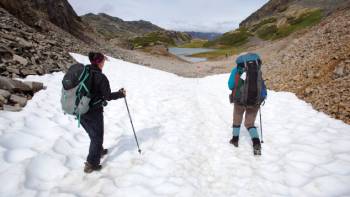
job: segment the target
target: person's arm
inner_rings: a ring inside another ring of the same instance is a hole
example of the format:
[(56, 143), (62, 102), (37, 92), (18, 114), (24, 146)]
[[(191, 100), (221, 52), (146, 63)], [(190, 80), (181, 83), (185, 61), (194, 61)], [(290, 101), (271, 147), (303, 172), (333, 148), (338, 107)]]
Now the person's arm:
[(235, 78), (237, 71), (237, 67), (235, 67), (231, 72), (231, 74), (229, 78), (228, 85), (229, 89), (232, 90), (233, 90), (233, 89), (235, 85)]
[(102, 95), (102, 99), (108, 101), (113, 100), (117, 100), (117, 99), (125, 97), (125, 91), (122, 89), (116, 92), (111, 92), (110, 85), (108, 80), (106, 76), (104, 74), (103, 76), (100, 84), (100, 88)]

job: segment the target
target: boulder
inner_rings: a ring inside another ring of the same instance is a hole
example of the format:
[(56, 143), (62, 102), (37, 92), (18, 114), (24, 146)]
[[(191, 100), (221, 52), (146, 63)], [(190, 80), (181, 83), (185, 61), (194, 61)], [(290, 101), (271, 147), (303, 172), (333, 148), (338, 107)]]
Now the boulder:
[(346, 64), (342, 63), (337, 66), (336, 67), (334, 71), (333, 72), (333, 73), (337, 79), (337, 77), (342, 77), (344, 75), (344, 71), (345, 65)]
[(23, 38), (17, 37), (16, 40), (22, 47), (29, 48), (33, 47), (33, 44), (32, 43), (25, 40)]
[(27, 85), (20, 81), (15, 80), (5, 77), (0, 76), (0, 89), (7, 90), (11, 92), (19, 91), (22, 92), (30, 92), (31, 90), (31, 88)]
[(9, 67), (5, 69), (10, 73), (13, 73), (19, 75), (20, 74), (20, 70), (17, 68)]
[(0, 96), (0, 106), (3, 106), (7, 101), (7, 99), (1, 95)]
[(43, 89), (44, 89), (44, 87), (43, 83), (37, 82), (27, 81), (29, 82), (23, 82), (30, 87), (33, 92), (37, 92)]
[(13, 60), (16, 61), (25, 66), (26, 65), (28, 64), (28, 60), (22, 57), (17, 55), (13, 55)]
[(27, 98), (19, 96), (13, 94), (13, 95), (10, 96), (9, 101), (13, 102), (14, 103), (18, 104), (22, 107), (24, 107), (27, 103)]
[(36, 71), (31, 69), (25, 68), (23, 69), (21, 69), (20, 72), (23, 76), (34, 75), (38, 74), (37, 73)]
[(22, 108), (18, 105), (13, 106), (9, 105), (3, 105), (3, 110), (5, 111), (18, 112), (22, 110)]
[(0, 95), (4, 97), (5, 98), (6, 98), (10, 97), (11, 93), (9, 91), (0, 89)]

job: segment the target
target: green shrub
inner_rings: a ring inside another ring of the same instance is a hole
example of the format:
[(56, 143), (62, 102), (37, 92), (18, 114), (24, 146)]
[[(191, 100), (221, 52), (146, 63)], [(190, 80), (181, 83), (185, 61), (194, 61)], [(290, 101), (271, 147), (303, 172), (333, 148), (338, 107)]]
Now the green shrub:
[(259, 27), (256, 32), (257, 36), (262, 39), (267, 40), (273, 40), (286, 37), (290, 35), (290, 34), (294, 32), (305, 28), (316, 24), (320, 22), (323, 16), (323, 14), (322, 10), (316, 9), (318, 10), (310, 10), (304, 13), (298, 17), (291, 16), (287, 18), (287, 24), (278, 28), (277, 27), (276, 25), (269, 25), (268, 23), (264, 25)]
[(205, 44), (209, 41), (205, 40), (196, 39), (192, 40), (191, 41), (191, 42), (180, 46), (178, 47), (185, 48), (202, 48), (204, 47), (204, 43)]
[(267, 19), (265, 19), (259, 23), (254, 25), (253, 26), (251, 30), (253, 32), (255, 32), (263, 26), (270, 23), (274, 23), (277, 22), (277, 19), (273, 17)]
[(290, 25), (287, 25), (280, 27), (272, 39), (276, 39), (286, 37), (290, 35), (292, 33), (299, 30), (303, 29), (307, 27), (312, 26), (320, 22), (323, 16), (323, 14), (322, 10), (318, 9), (317, 10), (313, 10), (305, 13), (296, 18), (297, 17), (289, 17), (287, 20), (289, 24)]
[(244, 29), (239, 29), (233, 32), (228, 32), (224, 34), (220, 37), (212, 41), (209, 41), (202, 46), (207, 47), (226, 48), (231, 47), (237, 47), (242, 45), (249, 41), (248, 40), (248, 38), (252, 35), (249, 33)]
[(258, 37), (262, 39), (267, 40), (272, 39), (275, 35), (277, 31), (278, 33), (278, 29), (276, 25), (266, 25), (262, 27), (257, 31), (257, 33)]
[(131, 40), (131, 42), (134, 48), (140, 48), (154, 45), (161, 42), (162, 43), (168, 45), (174, 46), (175, 44), (174, 40), (165, 34), (161, 32), (151, 32), (153, 33), (145, 34), (147, 35), (141, 37), (137, 37)]

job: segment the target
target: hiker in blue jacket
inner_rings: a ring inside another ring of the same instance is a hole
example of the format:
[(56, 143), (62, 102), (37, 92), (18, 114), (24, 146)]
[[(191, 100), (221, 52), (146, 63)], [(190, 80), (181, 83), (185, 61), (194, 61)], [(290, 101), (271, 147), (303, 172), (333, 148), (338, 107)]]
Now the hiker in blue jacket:
[(258, 112), (260, 108), (261, 103), (266, 99), (267, 93), (266, 87), (263, 79), (262, 78), (261, 68), (262, 62), (258, 54), (252, 53), (247, 53), (239, 56), (236, 60), (236, 65), (233, 69), (230, 76), (228, 83), (228, 87), (232, 92), (230, 95), (230, 102), (234, 103), (233, 124), (232, 126), (233, 128), (232, 132), (233, 136), (229, 143), (233, 144), (236, 148), (238, 145), (241, 125), (243, 118), (245, 112), (245, 119), (244, 126), (247, 128), (253, 143), (254, 154), (261, 155), (261, 147), (259, 135), (257, 129), (254, 124)]

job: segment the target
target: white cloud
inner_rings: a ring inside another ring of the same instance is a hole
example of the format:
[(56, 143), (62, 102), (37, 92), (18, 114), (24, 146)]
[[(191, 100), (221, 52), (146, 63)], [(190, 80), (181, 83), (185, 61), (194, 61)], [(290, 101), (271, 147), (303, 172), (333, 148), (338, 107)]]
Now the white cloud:
[(68, 0), (79, 15), (85, 14), (89, 12), (98, 13), (102, 12), (127, 20), (146, 20), (167, 29), (183, 31), (226, 32), (238, 27), (239, 23), (269, 0), (186, 0), (127, 0)]

